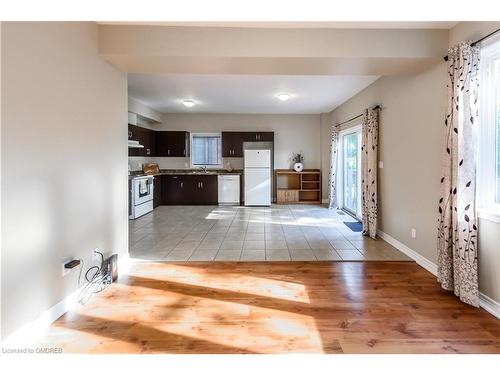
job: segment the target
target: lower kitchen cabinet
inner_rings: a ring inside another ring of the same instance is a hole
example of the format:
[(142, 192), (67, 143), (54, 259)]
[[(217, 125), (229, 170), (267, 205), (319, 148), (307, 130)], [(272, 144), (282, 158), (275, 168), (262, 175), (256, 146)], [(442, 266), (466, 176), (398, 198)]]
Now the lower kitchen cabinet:
[(162, 176), (159, 175), (154, 177), (153, 184), (153, 207), (155, 208), (163, 204), (162, 195)]
[(181, 205), (185, 204), (200, 205), (212, 205), (218, 203), (218, 184), (217, 175), (164, 175), (162, 178), (162, 198), (163, 204), (172, 205)]

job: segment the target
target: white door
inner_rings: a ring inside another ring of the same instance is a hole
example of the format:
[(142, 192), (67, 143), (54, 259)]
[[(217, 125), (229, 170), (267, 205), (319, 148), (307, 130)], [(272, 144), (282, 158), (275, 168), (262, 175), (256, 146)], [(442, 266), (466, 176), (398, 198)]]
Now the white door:
[(247, 168), (260, 168), (258, 167), (270, 168), (271, 162), (271, 150), (244, 150), (244, 167)]
[(270, 206), (271, 202), (271, 177), (269, 168), (247, 168), (245, 171), (245, 206)]

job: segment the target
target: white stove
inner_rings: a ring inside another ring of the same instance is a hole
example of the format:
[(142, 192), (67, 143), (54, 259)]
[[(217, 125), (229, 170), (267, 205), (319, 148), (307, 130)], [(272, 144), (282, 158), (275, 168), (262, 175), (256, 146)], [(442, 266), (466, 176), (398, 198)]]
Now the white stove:
[(130, 196), (129, 219), (136, 219), (152, 211), (153, 211), (153, 191), (154, 187), (153, 182), (154, 176), (139, 176), (131, 179), (130, 188)]

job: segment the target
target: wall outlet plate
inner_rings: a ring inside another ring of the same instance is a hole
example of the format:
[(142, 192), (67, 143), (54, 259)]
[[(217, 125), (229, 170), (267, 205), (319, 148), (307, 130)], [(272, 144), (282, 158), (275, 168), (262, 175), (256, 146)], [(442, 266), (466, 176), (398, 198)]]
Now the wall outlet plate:
[(61, 263), (61, 273), (63, 277), (70, 273), (70, 272), (83, 266), (81, 263), (75, 267), (73, 268), (67, 269), (69, 268), (65, 268), (65, 265), (70, 262), (75, 260), (75, 258), (69, 258), (67, 259)]
[(417, 234), (416, 229), (412, 228), (411, 231), (411, 236), (412, 238), (416, 238)]
[(97, 248), (92, 249), (91, 252), (91, 257), (92, 261), (94, 261), (100, 259), (100, 254), (99, 256), (98, 252), (101, 252), (99, 248), (95, 247)]
[(379, 168), (382, 169), (383, 169), (384, 165), (383, 161), (379, 161), (378, 165), (379, 163)]

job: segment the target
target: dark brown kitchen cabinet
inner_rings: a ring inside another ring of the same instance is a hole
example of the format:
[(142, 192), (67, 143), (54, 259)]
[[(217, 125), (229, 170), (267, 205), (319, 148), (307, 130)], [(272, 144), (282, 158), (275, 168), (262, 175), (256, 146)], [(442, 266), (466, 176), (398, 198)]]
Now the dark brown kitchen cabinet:
[(246, 132), (245, 135), (245, 141), (250, 142), (273, 142), (274, 140), (274, 132)]
[(156, 145), (155, 156), (170, 157), (184, 157), (189, 156), (189, 145), (190, 141), (189, 137), (190, 133), (185, 131), (157, 131), (155, 135)]
[(222, 157), (243, 157), (243, 142), (274, 142), (274, 132), (222, 132)]
[(216, 175), (165, 175), (163, 180), (162, 193), (164, 204), (173, 205), (189, 204), (194, 205), (208, 205), (217, 204), (218, 200), (218, 184)]
[(153, 185), (153, 207), (155, 208), (163, 204), (162, 195), (162, 177), (163, 176), (159, 175), (158, 176), (154, 176)]
[(128, 124), (128, 139), (131, 140), (138, 141), (140, 145), (145, 146), (142, 148), (129, 148), (129, 156), (151, 156), (155, 155), (155, 131), (138, 126)]
[(197, 175), (193, 176), (187, 176), (193, 178), (191, 184), (194, 194), (191, 200), (193, 204), (201, 204), (212, 205), (218, 203), (218, 176), (214, 175)]
[(243, 157), (243, 146), (245, 132), (222, 132), (222, 157)]
[(185, 176), (180, 175), (180, 176), (167, 175), (163, 177), (162, 190), (162, 200), (164, 204), (174, 205), (179, 204), (186, 204), (188, 195), (187, 190), (188, 192), (189, 187), (185, 180)]

